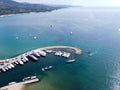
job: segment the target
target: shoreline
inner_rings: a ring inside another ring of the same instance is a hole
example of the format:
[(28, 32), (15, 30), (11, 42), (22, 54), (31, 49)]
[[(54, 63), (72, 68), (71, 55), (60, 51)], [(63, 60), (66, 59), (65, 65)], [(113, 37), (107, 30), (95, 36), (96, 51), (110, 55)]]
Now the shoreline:
[(30, 80), (18, 82), (11, 82), (11, 84), (9, 83), (8, 85), (1, 87), (0, 86), (0, 90), (22, 90), (23, 89), (25, 85), (37, 82), (39, 82), (39, 79), (37, 78), (35, 78)]
[(70, 46), (46, 46), (48, 47), (43, 47), (32, 50), (28, 51), (29, 52), (24, 53), (12, 58), (6, 59), (4, 59), (0, 60), (0, 63), (9, 62), (11, 62), (17, 58), (19, 58), (23, 56), (26, 56), (32, 53), (34, 51), (39, 50), (43, 51), (41, 50), (54, 49), (69, 49), (74, 50), (75, 54), (81, 55), (82, 54), (82, 50), (78, 48)]
[(27, 13), (18, 13), (10, 14), (6, 14), (0, 15), (0, 18), (8, 17), (16, 15), (28, 14), (35, 13), (40, 13), (38, 12), (31, 12)]
[(25, 85), (24, 85), (20, 83), (15, 83), (17, 84), (9, 85), (5, 86), (0, 88), (0, 90), (23, 90), (23, 89)]
[(1, 14), (0, 17), (1, 18), (7, 17), (15, 15), (19, 15), (26, 14), (39, 13), (43, 13), (55, 11), (60, 9), (56, 9), (54, 10), (48, 11), (36, 12), (29, 12), (21, 13), (17, 13), (5, 14)]

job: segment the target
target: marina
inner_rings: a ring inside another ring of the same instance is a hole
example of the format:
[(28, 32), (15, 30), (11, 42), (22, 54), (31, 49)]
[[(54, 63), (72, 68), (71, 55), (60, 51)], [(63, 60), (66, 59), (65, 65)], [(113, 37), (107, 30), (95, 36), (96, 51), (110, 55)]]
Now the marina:
[[(14, 68), (18, 65), (22, 65), (26, 63), (26, 62), (30, 60), (34, 61), (38, 61), (38, 57), (39, 59), (42, 55), (42, 57), (46, 57), (47, 55), (47, 53), (54, 53), (55, 56), (61, 56), (67, 58), (69, 58), (71, 54), (72, 53), (67, 52), (52, 50), (53, 49), (70, 49), (74, 50), (76, 54), (81, 55), (82, 54), (82, 50), (81, 50), (78, 48), (67, 46), (51, 46), (49, 47), (39, 48), (25, 53), (16, 57), (4, 60), (0, 60), (0, 72), (5, 72)], [(51, 68), (51, 66), (49, 67), (43, 68), (42, 70), (44, 71)], [(71, 60), (70, 62), (72, 62)]]

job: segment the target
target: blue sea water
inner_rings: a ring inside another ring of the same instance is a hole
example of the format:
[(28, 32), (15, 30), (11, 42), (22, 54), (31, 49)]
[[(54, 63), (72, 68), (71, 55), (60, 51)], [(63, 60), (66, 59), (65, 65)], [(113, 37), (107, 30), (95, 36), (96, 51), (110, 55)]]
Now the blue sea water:
[[(12, 57), (33, 49), (46, 46), (55, 45), (61, 45), (74, 46), (79, 48), (83, 50), (83, 54), (80, 56), (74, 55), (72, 52), (72, 56), (78, 61), (72, 64), (66, 64), (65, 61), (66, 59), (61, 57), (57, 57), (52, 54), (48, 54), (46, 58), (42, 58), (37, 62), (33, 62), (31, 61), (22, 66), (18, 66), (14, 69), (10, 71), (4, 73), (0, 73), (0, 86), (3, 86), (10, 82), (15, 81), (19, 81), (23, 78), (30, 75), (36, 75), (40, 77), (40, 82), (33, 84), (27, 85), (24, 90), (120, 90), (120, 39), (120, 30), (119, 32), (120, 24), (119, 20), (120, 16), (120, 8), (94, 8), (76, 7), (74, 8), (70, 8), (62, 9), (50, 12), (40, 13), (23, 14), (15, 15), (8, 17), (0, 18), (0, 59), (8, 58)], [(52, 65), (54, 66), (53, 70), (46, 72), (41, 72), (41, 68), (47, 65)], [(94, 53), (94, 55), (90, 57), (87, 54), (89, 51)], [(73, 32), (72, 36), (69, 32)], [(33, 38), (36, 37), (36, 39)]]

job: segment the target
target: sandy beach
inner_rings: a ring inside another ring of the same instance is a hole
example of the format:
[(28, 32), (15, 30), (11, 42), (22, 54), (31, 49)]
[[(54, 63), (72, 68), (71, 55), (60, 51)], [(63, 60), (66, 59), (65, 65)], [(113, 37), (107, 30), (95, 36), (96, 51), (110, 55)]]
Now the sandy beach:
[(24, 86), (27, 84), (37, 82), (40, 80), (37, 78), (29, 80), (26, 81), (18, 82), (17, 83), (15, 82), (14, 84), (10, 84), (9, 86), (9, 84), (5, 86), (0, 88), (0, 90), (23, 90)]
[(0, 90), (22, 90), (24, 87), (25, 86), (20, 83), (16, 83), (16, 84), (5, 86), (0, 88)]

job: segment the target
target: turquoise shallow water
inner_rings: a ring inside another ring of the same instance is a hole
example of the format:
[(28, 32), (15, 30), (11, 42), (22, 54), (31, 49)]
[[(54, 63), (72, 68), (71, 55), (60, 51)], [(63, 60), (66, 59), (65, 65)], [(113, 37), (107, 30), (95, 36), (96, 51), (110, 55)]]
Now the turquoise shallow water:
[[(77, 56), (72, 53), (72, 57), (76, 58), (77, 62), (72, 64), (66, 64), (65, 62), (66, 58), (56, 57), (51, 54), (45, 58), (41, 58), (38, 62), (33, 62), (31, 61), (22, 66), (18, 66), (18, 67), (8, 72), (4, 73), (0, 73), (0, 86), (6, 85), (8, 83), (12, 81), (19, 81), (23, 78), (30, 75), (34, 75), (34, 74), (38, 75), (41, 81), (37, 83), (28, 85), (25, 88), (25, 90), (82, 90), (120, 90), (120, 61), (119, 63), (120, 57), (120, 44), (119, 40), (120, 36), (120, 32), (118, 30), (120, 27), (120, 23), (119, 19), (120, 15), (119, 8), (115, 9), (111, 8), (104, 9), (106, 8), (66, 8), (68, 9), (63, 9), (51, 12), (41, 13), (35, 13), (19, 15), (16, 15), (9, 17), (0, 18), (0, 59), (12, 57), (27, 51), (30, 50), (41, 47), (53, 45), (66, 45), (78, 47), (83, 50), (83, 56)], [(45, 73), (41, 72), (41, 68), (47, 65), (53, 65), (54, 69)], [(95, 52), (95, 53), (92, 57), (88, 57), (87, 53), (88, 51)], [(73, 34), (71, 36), (70, 33), (72, 30)], [(34, 39), (35, 36), (38, 39)]]

